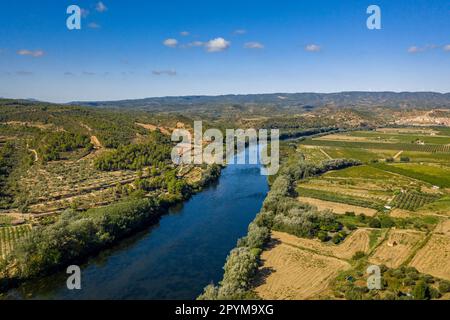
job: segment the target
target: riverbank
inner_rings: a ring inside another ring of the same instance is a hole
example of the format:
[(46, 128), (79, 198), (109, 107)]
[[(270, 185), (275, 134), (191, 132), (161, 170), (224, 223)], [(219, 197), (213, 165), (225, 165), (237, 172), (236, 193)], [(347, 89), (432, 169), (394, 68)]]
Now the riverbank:
[[(270, 234), (273, 229), (281, 230), (287, 229), (296, 233), (301, 233), (306, 237), (316, 237), (321, 226), (331, 226), (336, 222), (331, 215), (324, 217), (323, 221), (316, 221), (319, 216), (316, 208), (307, 204), (299, 203), (296, 199), (295, 182), (300, 179), (322, 174), (328, 171), (359, 165), (359, 161), (340, 159), (325, 161), (315, 166), (300, 160), (296, 162), (290, 163), (283, 167), (273, 183), (260, 211), (249, 225), (247, 235), (239, 240), (236, 247), (229, 254), (225, 264), (223, 278), (217, 286), (211, 284), (205, 287), (204, 291), (197, 299), (202, 300), (225, 300), (260, 299), (253, 291), (252, 287), (260, 262), (260, 257), (270, 238)], [(309, 221), (303, 226), (297, 224), (298, 216), (289, 216), (294, 210), (296, 214), (310, 217), (314, 220)]]
[(259, 211), (268, 190), (267, 177), (260, 174), (261, 164), (250, 164), (240, 165), (230, 164), (222, 169), (219, 179), (195, 194), (188, 200), (174, 205), (153, 225), (124, 239), (92, 256), (81, 264), (82, 290), (68, 290), (66, 286), (67, 275), (64, 270), (51, 275), (24, 282), (18, 287), (7, 292), (3, 298), (10, 299), (181, 299), (188, 300), (195, 299), (207, 284), (212, 282), (217, 283), (223, 276), (223, 264), (229, 252), (236, 245), (236, 241), (247, 233), (247, 227)]
[(34, 230), (28, 238), (5, 260), (0, 261), (1, 265), (0, 291), (5, 291), (14, 287), (27, 280), (48, 275), (59, 271), (71, 264), (84, 262), (88, 258), (93, 256), (135, 233), (157, 223), (162, 215), (168, 212), (169, 208), (188, 199), (194, 194), (199, 192), (218, 179), (220, 175), (221, 167), (217, 166), (211, 166), (203, 174), (202, 180), (181, 196), (168, 194), (158, 198), (154, 197), (142, 199), (128, 200), (101, 208), (90, 209), (85, 212), (77, 212), (70, 210), (62, 214), (54, 224)]

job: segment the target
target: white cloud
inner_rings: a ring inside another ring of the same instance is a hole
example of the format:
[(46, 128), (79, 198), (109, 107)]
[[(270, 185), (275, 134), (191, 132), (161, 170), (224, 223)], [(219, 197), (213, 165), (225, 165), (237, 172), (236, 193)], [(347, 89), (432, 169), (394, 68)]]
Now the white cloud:
[(97, 3), (96, 6), (96, 10), (101, 13), (102, 13), (108, 10), (108, 9), (102, 1), (101, 1)]
[(443, 49), (445, 51), (450, 52), (450, 44), (446, 45), (445, 45)]
[(153, 70), (152, 73), (154, 75), (160, 76), (161, 75), (176, 76), (177, 74), (176, 70)]
[(188, 36), (191, 34), (187, 31), (183, 31), (179, 33), (181, 34), (179, 35), (184, 36)]
[(171, 38), (165, 40), (164, 39), (163, 44), (168, 47), (175, 48), (178, 44), (178, 40)]
[(237, 29), (239, 30), (235, 30), (234, 33), (235, 34), (240, 35), (245, 34), (248, 32), (244, 29)]
[(321, 51), (321, 46), (314, 44), (308, 44), (310, 45), (306, 45), (305, 50), (309, 52), (317, 52)]
[(424, 51), (424, 50), (416, 46), (412, 46), (410, 47), (409, 47), (407, 51), (409, 52), (407, 53), (416, 53)]
[(231, 43), (223, 38), (219, 37), (220, 38), (216, 38), (207, 42), (206, 42), (205, 46), (208, 52), (220, 52), (225, 50), (229, 48)]
[(32, 50), (22, 49), (18, 51), (17, 52), (18, 55), (27, 56), (38, 57), (42, 57), (45, 53), (44, 51), (40, 50)]
[(249, 49), (263, 49), (264, 47), (264, 45), (259, 42), (248, 42), (244, 44), (244, 48)]
[(421, 52), (425, 52), (426, 51), (435, 49), (440, 48), (440, 46), (435, 44), (429, 44), (422, 47), (414, 46), (409, 47), (407, 51), (408, 53), (412, 53), (412, 54)]
[(92, 29), (98, 29), (102, 27), (98, 24), (94, 22), (92, 22), (88, 24), (88, 27)]
[(65, 74), (63, 75), (68, 76), (74, 76), (75, 74), (71, 72), (68, 71), (63, 73)]
[(87, 76), (94, 76), (96, 73), (88, 71), (84, 71), (83, 70), (82, 75)]

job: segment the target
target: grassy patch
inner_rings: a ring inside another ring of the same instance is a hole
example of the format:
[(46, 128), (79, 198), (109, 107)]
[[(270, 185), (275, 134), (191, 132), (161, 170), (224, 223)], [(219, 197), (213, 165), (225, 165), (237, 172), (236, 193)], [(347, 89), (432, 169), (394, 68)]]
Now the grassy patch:
[(450, 187), (450, 170), (427, 165), (409, 164), (403, 164), (389, 165), (381, 163), (376, 164), (372, 164), (373, 167), (390, 172), (395, 173), (415, 179), (423, 181), (443, 188)]
[(301, 187), (297, 187), (296, 192), (301, 196), (313, 198), (322, 200), (335, 202), (348, 204), (362, 207), (371, 208), (378, 210), (382, 208), (384, 204), (379, 201), (373, 200), (372, 201), (367, 199), (359, 198), (352, 196), (347, 196), (339, 194), (326, 191), (318, 190), (308, 189)]

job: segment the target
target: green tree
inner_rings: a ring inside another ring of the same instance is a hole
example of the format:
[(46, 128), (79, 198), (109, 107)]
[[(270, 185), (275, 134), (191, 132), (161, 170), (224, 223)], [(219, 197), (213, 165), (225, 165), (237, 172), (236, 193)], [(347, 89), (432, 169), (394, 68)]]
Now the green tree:
[(429, 287), (424, 280), (419, 280), (416, 284), (413, 290), (413, 296), (415, 300), (429, 300), (430, 298), (430, 292)]

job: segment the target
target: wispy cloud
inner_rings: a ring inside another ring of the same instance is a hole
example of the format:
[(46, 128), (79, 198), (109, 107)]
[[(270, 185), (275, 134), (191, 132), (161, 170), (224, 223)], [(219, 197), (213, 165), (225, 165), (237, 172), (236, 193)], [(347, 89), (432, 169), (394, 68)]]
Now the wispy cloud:
[(46, 53), (42, 50), (32, 50), (22, 49), (17, 51), (17, 54), (23, 56), (41, 57)]
[(82, 75), (87, 76), (93, 76), (97, 73), (94, 72), (84, 71), (83, 70)]
[(92, 22), (88, 24), (88, 28), (94, 29), (98, 29), (102, 27), (101, 26), (95, 22)]
[(165, 40), (164, 39), (163, 44), (168, 47), (175, 48), (178, 44), (178, 40), (177, 40), (173, 38), (169, 38)]
[(176, 76), (177, 74), (176, 70), (154, 70), (153, 69), (152, 74), (157, 76), (164, 75), (172, 76)]
[(407, 52), (413, 54), (423, 52), (430, 50), (436, 49), (440, 47), (439, 45), (431, 44), (420, 47), (418, 46), (412, 46), (407, 49)]
[(180, 45), (180, 48), (188, 48), (197, 47), (201, 47), (205, 45), (205, 43), (201, 41), (194, 41), (192, 42), (188, 42), (190, 43)]
[(16, 75), (23, 76), (29, 76), (34, 74), (33, 72), (29, 71), (18, 71), (17, 70)]
[(75, 74), (71, 72), (67, 71), (65, 73), (64, 71), (64, 76), (75, 76)]
[(237, 35), (242, 35), (247, 33), (247, 30), (243, 29), (238, 29), (233, 32), (233, 33)]
[(407, 53), (416, 53), (424, 51), (423, 49), (416, 46), (412, 46), (410, 47), (409, 47), (407, 51), (409, 52)]
[(309, 44), (305, 46), (305, 51), (312, 52), (317, 52), (321, 51), (321, 46), (320, 46), (316, 44)]
[(263, 49), (264, 47), (264, 45), (262, 43), (258, 42), (248, 42), (244, 44), (244, 48), (249, 49)]
[(450, 52), (450, 44), (446, 45), (443, 47), (443, 49), (444, 51), (449, 52)]
[(96, 11), (100, 12), (101, 13), (102, 13), (108, 10), (108, 9), (105, 4), (101, 1), (97, 3), (96, 6)]
[(207, 51), (212, 53), (213, 52), (220, 52), (225, 50), (229, 48), (231, 44), (230, 42), (221, 37), (219, 37), (206, 42), (205, 46)]
[(191, 33), (187, 31), (184, 31), (180, 32), (180, 35), (183, 36), (189, 36), (190, 34)]

